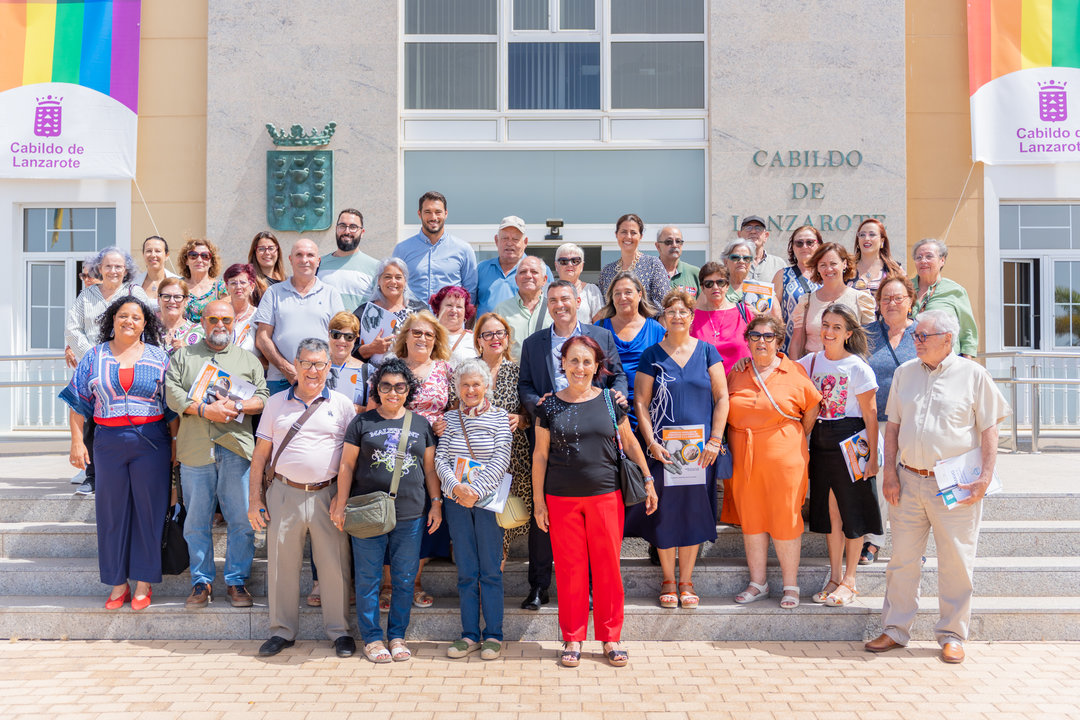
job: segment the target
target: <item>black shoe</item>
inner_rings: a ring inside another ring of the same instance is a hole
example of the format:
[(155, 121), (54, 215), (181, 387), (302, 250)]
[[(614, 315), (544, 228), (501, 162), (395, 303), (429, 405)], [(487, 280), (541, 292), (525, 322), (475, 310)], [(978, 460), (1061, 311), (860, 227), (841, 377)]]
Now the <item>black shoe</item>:
[(346, 635), (338, 637), (334, 640), (333, 644), (337, 657), (342, 658), (347, 658), (354, 655), (356, 648), (355, 640), (350, 635)]
[(656, 566), (661, 566), (660, 560), (656, 546), (649, 544), (648, 549), (648, 557), (651, 565)]
[(532, 588), (527, 596), (522, 602), (520, 607), (527, 610), (538, 611), (542, 605), (548, 604), (549, 600), (548, 591), (537, 588)]
[(279, 636), (273, 636), (263, 643), (259, 650), (259, 655), (265, 657), (273, 656), (279, 653), (284, 649), (294, 646), (295, 641), (291, 640), (287, 640)]

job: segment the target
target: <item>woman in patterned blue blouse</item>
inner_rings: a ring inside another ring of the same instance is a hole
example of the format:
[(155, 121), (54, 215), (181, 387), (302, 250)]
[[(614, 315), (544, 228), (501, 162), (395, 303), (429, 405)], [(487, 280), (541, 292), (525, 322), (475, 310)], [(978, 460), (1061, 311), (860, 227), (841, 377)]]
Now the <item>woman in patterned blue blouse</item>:
[[(92, 444), (95, 456), (109, 460), (98, 465), (95, 503), (101, 581), (114, 587), (104, 607), (117, 610), (130, 598), (132, 609), (141, 611), (151, 603), (151, 584), (161, 581), (161, 541), (170, 487), (170, 466), (179, 418), (166, 406), (162, 381), (170, 358), (160, 346), (161, 324), (148, 304), (135, 297), (122, 297), (109, 306), (100, 320), (100, 342), (82, 357), (69, 384), (59, 395), (70, 407), (71, 446), (70, 461), (77, 468), (83, 468), (89, 459), (82, 432), (84, 419), (92, 417), (98, 427)], [(132, 597), (129, 578), (137, 583)]]

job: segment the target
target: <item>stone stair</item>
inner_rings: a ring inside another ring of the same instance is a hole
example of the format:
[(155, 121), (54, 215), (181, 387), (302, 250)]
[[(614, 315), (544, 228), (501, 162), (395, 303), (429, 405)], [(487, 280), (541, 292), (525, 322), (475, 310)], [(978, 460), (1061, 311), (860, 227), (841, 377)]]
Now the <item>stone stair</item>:
[[(20, 463), (0, 465), (0, 637), (56, 639), (264, 639), (267, 635), (265, 554), (256, 558), (248, 586), (257, 599), (253, 609), (234, 609), (228, 603), (219, 571), (212, 602), (206, 609), (187, 611), (183, 603), (191, 585), (187, 575), (168, 577), (155, 587), (154, 604), (143, 612), (104, 610), (105, 587), (98, 580), (93, 499), (73, 497), (61, 464), (48, 457), (53, 472), (26, 472), (37, 458), (22, 458)], [(805, 534), (799, 580), (805, 602), (793, 612), (779, 609), (780, 571), (774, 560), (770, 560), (769, 577), (773, 598), (742, 607), (731, 600), (748, 579), (739, 529), (719, 525), (717, 541), (704, 546), (693, 579), (703, 602), (698, 610), (663, 610), (656, 605), (660, 571), (648, 563), (645, 544), (637, 538), (624, 541), (623, 579), (627, 598), (624, 638), (631, 640), (862, 640), (878, 633), (889, 543), (876, 564), (859, 569), (860, 598), (848, 608), (829, 608), (809, 603), (809, 596), (821, 586), (828, 572), (823, 536)], [(986, 500), (976, 568), (972, 640), (1080, 640), (1080, 495), (1060, 486), (1028, 493), (1030, 483), (1005, 481), (1008, 492)], [(517, 604), (528, 590), (524, 545), (519, 540), (503, 574), (506, 597), (505, 635), (508, 639), (551, 640), (559, 637), (555, 602), (536, 613), (520, 610)], [(413, 611), (409, 634), (414, 639), (451, 640), (460, 632), (456, 593), (456, 569), (450, 562), (434, 561), (424, 570), (425, 586), (436, 598), (435, 608)], [(930, 639), (936, 618), (937, 563), (931, 538), (922, 580), (922, 607), (913, 632), (916, 639)], [(1040, 479), (1039, 456), (1013, 456), (1009, 476)], [(301, 607), (301, 638), (324, 638), (319, 610)], [(214, 530), (216, 557), (224, 557), (225, 529)], [(310, 588), (310, 569), (305, 566), (301, 583), (303, 596)]]

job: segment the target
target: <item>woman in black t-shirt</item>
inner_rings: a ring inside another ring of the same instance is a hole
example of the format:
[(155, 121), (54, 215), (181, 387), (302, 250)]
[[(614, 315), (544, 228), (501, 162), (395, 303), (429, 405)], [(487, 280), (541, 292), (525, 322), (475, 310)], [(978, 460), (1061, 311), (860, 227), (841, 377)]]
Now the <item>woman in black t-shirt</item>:
[[(548, 397), (537, 408), (533, 477), (534, 516), (541, 531), (550, 532), (554, 561), (559, 570), (558, 594), (559, 622), (565, 645), (560, 659), (564, 666), (577, 667), (588, 626), (590, 573), (592, 578), (594, 634), (602, 642), (609, 661), (614, 666), (626, 666), (629, 657), (619, 644), (623, 620), (624, 595), (619, 563), (624, 521), (624, 511), (617, 464), (616, 428), (630, 459), (645, 469), (646, 462), (622, 407), (592, 383), (598, 374), (606, 373), (603, 351), (593, 338), (577, 335), (564, 342), (560, 360), (569, 386)], [(646, 477), (646, 513), (654, 513), (658, 504), (651, 477)]]
[[(403, 639), (410, 619), (413, 584), (418, 570), (420, 541), (426, 524), (427, 533), (433, 533), (442, 523), (442, 501), (440, 485), (434, 467), (435, 437), (430, 425), (422, 416), (413, 412), (403, 459), (397, 461), (396, 457), (407, 408), (419, 384), (402, 360), (393, 357), (380, 365), (372, 378), (372, 396), (377, 408), (353, 417), (346, 432), (338, 476), (338, 492), (331, 509), (332, 520), (343, 530), (345, 505), (349, 497), (379, 491), (389, 492), (396, 462), (402, 464), (395, 505), (397, 525), (389, 534), (367, 538), (352, 538), (358, 628), (362, 634), (365, 656), (374, 663), (407, 660), (412, 656)], [(393, 589), (388, 619), (389, 651), (384, 644), (379, 619), (378, 594), (384, 555), (389, 547), (391, 581)], [(424, 517), (425, 492), (433, 499), (430, 512)]]

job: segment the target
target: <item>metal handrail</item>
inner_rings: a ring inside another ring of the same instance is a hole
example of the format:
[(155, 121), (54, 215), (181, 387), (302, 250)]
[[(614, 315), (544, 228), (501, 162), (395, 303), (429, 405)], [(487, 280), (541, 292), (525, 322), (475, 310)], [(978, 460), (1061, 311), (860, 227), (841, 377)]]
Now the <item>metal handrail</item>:
[(65, 358), (65, 356), (62, 352), (58, 354), (46, 355), (22, 355), (0, 356), (0, 362), (34, 361), (47, 360), (61, 360)]
[(1013, 451), (1018, 449), (1019, 422), (1017, 417), (1018, 395), (1017, 388), (1022, 385), (1030, 386), (1030, 408), (1032, 453), (1038, 453), (1041, 427), (1040, 388), (1045, 385), (1058, 386), (1080, 386), (1080, 378), (1052, 378), (1040, 377), (1039, 364), (1033, 363), (1029, 366), (1032, 377), (1017, 377), (1017, 360), (1059, 359), (1080, 360), (1080, 353), (1027, 350), (1015, 350), (979, 354), (979, 359), (1010, 359), (1010, 378), (993, 378), (995, 382), (1010, 386), (1010, 398), (1013, 411), (1011, 415), (1011, 428)]
[(1018, 350), (1014, 351), (1006, 351), (982, 353), (976, 357), (994, 359), (1016, 357), (1063, 359), (1080, 359), (1080, 352), (1074, 352), (1070, 353), (1064, 352), (1040, 351), (1027, 350)]

